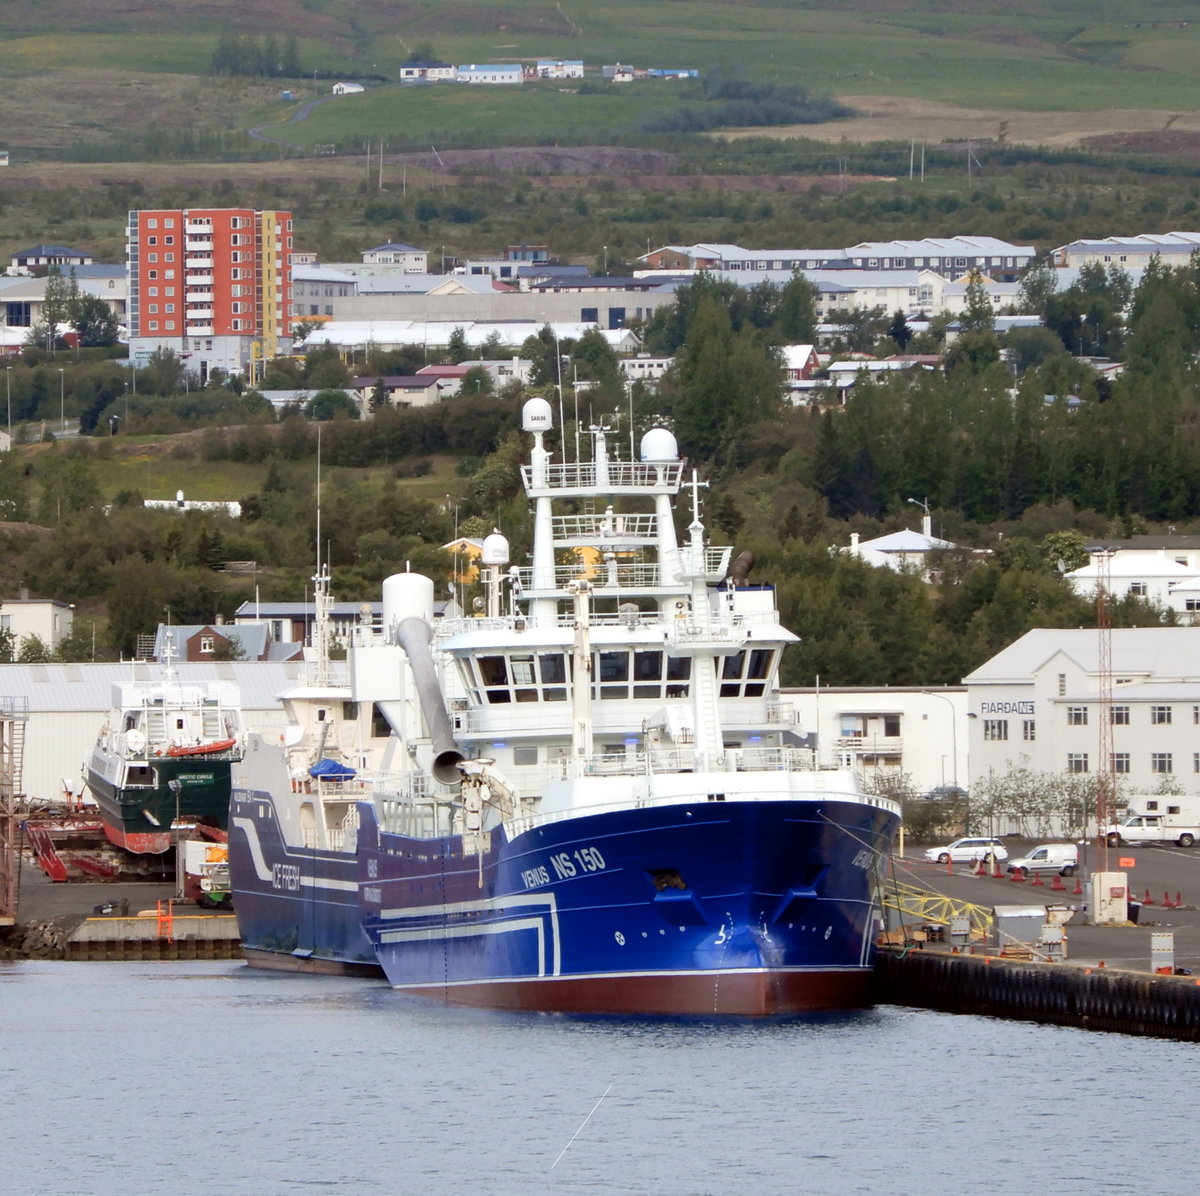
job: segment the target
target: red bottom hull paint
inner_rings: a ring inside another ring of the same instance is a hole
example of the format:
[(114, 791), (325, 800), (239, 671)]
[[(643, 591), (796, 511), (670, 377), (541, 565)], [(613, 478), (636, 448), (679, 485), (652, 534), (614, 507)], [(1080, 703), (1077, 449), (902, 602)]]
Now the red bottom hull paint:
[(872, 971), (863, 968), (842, 971), (781, 971), (605, 976), (469, 983), (454, 985), (399, 987), (398, 991), (446, 1003), (496, 1009), (545, 1012), (650, 1015), (690, 1015), (763, 1017), (869, 1006)]
[(107, 837), (114, 845), (134, 854), (164, 854), (171, 846), (171, 835), (169, 831), (155, 832), (141, 832), (127, 833), (122, 828), (112, 826), (107, 822), (103, 822), (104, 830)]

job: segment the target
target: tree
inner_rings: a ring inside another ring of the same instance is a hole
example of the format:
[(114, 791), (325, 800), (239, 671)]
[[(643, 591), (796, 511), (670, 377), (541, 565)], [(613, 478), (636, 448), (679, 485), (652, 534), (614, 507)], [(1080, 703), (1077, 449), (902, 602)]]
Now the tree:
[(780, 292), (777, 310), (777, 329), (780, 340), (787, 344), (815, 344), (816, 334), (818, 289), (804, 275), (796, 271)]
[(992, 304), (983, 283), (983, 278), (978, 270), (973, 270), (970, 275), (966, 290), (964, 311), (959, 320), (960, 327), (963, 333), (977, 332), (994, 334), (995, 318)]
[(69, 320), (76, 331), (80, 348), (107, 347), (117, 344), (119, 332), (119, 321), (112, 309), (101, 297), (80, 293), (71, 303), (69, 309)]
[(41, 323), (45, 328), (43, 346), (51, 351), (59, 345), (58, 329), (60, 325), (70, 322), (72, 307), (78, 299), (78, 287), (73, 270), (68, 278), (64, 278), (60, 271), (55, 266), (47, 276), (42, 307)]
[(17, 659), (21, 663), (50, 663), (53, 658), (51, 651), (44, 641), (36, 633), (21, 638)]
[(359, 419), (358, 407), (354, 399), (344, 391), (330, 388), (319, 390), (305, 405), (304, 413), (309, 419), (322, 420), (333, 420), (337, 414), (342, 414), (352, 419)]
[(492, 374), (486, 367), (477, 365), (469, 368), (462, 378), (459, 393), (463, 396), (489, 396), (493, 394), (495, 389), (495, 383)]
[(888, 330), (888, 335), (894, 342), (902, 354), (906, 350), (907, 346), (913, 335), (912, 329), (908, 325), (905, 313), (898, 309), (895, 314)]
[(739, 429), (778, 410), (783, 375), (779, 362), (750, 327), (734, 333), (727, 310), (713, 297), (705, 296), (698, 305), (689, 327), (689, 338), (679, 357), (679, 393), (674, 404), (675, 428), (681, 446), (687, 454), (709, 459), (728, 446)]

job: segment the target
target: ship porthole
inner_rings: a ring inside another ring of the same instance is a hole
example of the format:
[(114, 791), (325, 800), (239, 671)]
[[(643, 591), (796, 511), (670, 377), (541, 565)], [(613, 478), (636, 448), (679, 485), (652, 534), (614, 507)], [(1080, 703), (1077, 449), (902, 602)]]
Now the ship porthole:
[(618, 945), (625, 945), (625, 938), (622, 932), (618, 931), (614, 935), (615, 940)]

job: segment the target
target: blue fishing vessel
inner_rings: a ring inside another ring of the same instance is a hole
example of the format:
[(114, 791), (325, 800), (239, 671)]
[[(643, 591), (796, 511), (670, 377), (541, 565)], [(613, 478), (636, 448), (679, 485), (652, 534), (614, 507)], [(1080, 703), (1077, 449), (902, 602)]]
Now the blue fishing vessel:
[[(362, 742), (352, 777), (314, 776), (321, 754), (310, 751), (288, 781), (236, 791), (229, 834), (235, 901), (251, 961), (322, 970), (378, 965), (393, 987), (445, 1001), (500, 1008), (554, 1011), (763, 1015), (858, 1005), (867, 1000), (878, 918), (877, 885), (900, 815), (895, 802), (865, 793), (847, 761), (823, 760), (797, 728), (777, 689), (780, 655), (796, 637), (780, 624), (773, 588), (749, 582), (751, 559), (707, 542), (701, 515), (701, 482), (686, 472), (670, 431), (655, 427), (624, 460), (612, 454), (612, 429), (594, 426), (572, 460), (555, 460), (546, 442), (554, 421), (548, 403), (534, 398), (522, 413), (533, 446), (521, 476), (535, 514), (530, 562), (511, 566), (507, 541), (498, 531), (483, 541), (478, 592), (466, 610), (453, 599), (436, 619), (432, 579), (406, 572), (384, 581), (382, 626), (360, 628), (348, 644), (350, 679), (342, 704)], [(682, 541), (674, 521), (681, 497), (691, 516)]]

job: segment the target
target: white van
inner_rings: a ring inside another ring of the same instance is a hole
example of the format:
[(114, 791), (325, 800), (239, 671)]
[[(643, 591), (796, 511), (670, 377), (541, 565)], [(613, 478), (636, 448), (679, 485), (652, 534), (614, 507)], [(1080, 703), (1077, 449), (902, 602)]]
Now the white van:
[(1075, 844), (1045, 844), (1035, 847), (1027, 856), (1009, 861), (1007, 866), (1008, 872), (1056, 872), (1065, 877), (1074, 875), (1078, 867), (1078, 848)]

